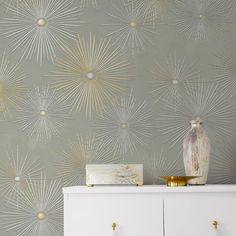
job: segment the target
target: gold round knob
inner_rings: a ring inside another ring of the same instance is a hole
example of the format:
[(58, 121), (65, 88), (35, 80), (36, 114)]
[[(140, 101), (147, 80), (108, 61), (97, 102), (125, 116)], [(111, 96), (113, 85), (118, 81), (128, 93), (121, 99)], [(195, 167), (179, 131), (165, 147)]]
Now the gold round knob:
[(113, 231), (115, 231), (115, 230), (117, 226), (118, 225), (114, 222), (113, 221), (112, 226)]
[(215, 220), (212, 222), (212, 226), (213, 225), (215, 229), (217, 229), (219, 224), (218, 221)]

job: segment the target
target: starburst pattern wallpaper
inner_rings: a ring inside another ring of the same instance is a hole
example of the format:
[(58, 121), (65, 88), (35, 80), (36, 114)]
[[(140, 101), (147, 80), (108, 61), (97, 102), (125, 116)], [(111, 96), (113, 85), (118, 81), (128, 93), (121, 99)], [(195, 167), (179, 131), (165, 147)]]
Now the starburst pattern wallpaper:
[(235, 0), (51, 0), (0, 0), (0, 173), (0, 235), (53, 236), (63, 235), (63, 198), (61, 190), (63, 186), (71, 186), (85, 183), (85, 165), (91, 163), (144, 163), (144, 184), (161, 184), (160, 175), (184, 175), (182, 155), (182, 142), (192, 119), (200, 118), (210, 138), (212, 149), (208, 183), (236, 183), (236, 151), (235, 147), (236, 127), (236, 7)]

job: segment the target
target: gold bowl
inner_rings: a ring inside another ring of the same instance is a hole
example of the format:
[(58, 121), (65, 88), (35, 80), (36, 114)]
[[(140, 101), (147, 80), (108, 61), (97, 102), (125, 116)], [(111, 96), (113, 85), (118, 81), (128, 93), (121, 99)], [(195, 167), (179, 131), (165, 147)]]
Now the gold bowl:
[(182, 186), (186, 186), (188, 185), (188, 181), (195, 178), (197, 178), (200, 176), (160, 176), (160, 179), (164, 180), (165, 182), (166, 180), (167, 186), (174, 187)]

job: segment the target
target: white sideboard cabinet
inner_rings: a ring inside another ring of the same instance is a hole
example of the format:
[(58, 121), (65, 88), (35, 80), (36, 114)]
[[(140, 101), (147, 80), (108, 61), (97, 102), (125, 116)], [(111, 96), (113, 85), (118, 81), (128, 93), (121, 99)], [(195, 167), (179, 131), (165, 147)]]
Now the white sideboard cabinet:
[(172, 187), (160, 186), (144, 186), (140, 187), (130, 186), (115, 186), (107, 187), (98, 186), (92, 187), (82, 186), (68, 187), (63, 189), (64, 197), (64, 236), (201, 236), (236, 236), (236, 185), (208, 185), (204, 186)]

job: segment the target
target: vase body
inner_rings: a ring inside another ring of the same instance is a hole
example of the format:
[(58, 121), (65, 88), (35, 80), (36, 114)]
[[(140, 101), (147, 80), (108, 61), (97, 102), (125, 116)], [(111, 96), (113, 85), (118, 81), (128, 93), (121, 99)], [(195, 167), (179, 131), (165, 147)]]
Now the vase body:
[(183, 142), (183, 157), (185, 170), (185, 174), (188, 176), (201, 176), (201, 177), (193, 179), (189, 181), (189, 184), (202, 185), (206, 184), (208, 175), (210, 156), (210, 149), (211, 149), (209, 140), (208, 136), (206, 132), (202, 126), (202, 122), (201, 121), (197, 119), (198, 120), (191, 121), (191, 128), (187, 134), (186, 135)]

